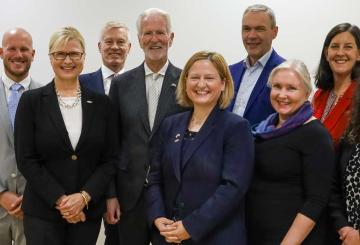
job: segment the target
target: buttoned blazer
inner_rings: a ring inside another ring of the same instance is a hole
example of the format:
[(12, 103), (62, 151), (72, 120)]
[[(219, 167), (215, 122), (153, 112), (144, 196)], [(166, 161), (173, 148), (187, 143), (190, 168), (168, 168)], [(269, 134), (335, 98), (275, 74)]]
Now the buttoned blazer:
[(135, 205), (143, 190), (149, 164), (150, 150), (152, 146), (152, 139), (154, 134), (158, 129), (162, 120), (167, 116), (184, 110), (176, 103), (176, 96), (175, 94), (181, 70), (169, 63), (163, 82), (153, 127), (151, 132), (148, 119), (148, 106), (146, 96), (145, 72), (143, 64), (114, 78), (111, 85), (109, 96), (112, 100), (116, 108), (119, 120), (118, 121), (120, 149), (118, 150), (120, 155), (120, 161), (117, 167), (116, 188), (116, 194), (119, 199), (121, 208), (124, 211), (132, 209)]
[[(280, 56), (273, 50), (270, 57), (265, 66), (251, 94), (246, 106), (243, 117), (249, 121), (251, 125), (257, 124), (267, 118), (271, 114), (275, 112), (270, 102), (270, 89), (267, 85), (268, 79), (271, 72), (274, 68), (286, 60)], [(237, 94), (239, 90), (242, 78), (246, 70), (246, 65), (244, 64), (244, 60), (243, 60), (235, 64), (229, 66), (230, 71), (232, 75), (234, 82), (234, 88), (235, 92), (232, 102), (228, 108), (231, 112), (233, 110)]]
[[(228, 244), (246, 244), (246, 235), (244, 221), (244, 198), (253, 172), (254, 146), (249, 124), (246, 120), (231, 112), (215, 108), (193, 140), (189, 144), (186, 150), (182, 153), (182, 143), (184, 139), (184, 133), (187, 128), (192, 113), (190, 111), (168, 117), (164, 121), (156, 138), (159, 145), (155, 148), (149, 176), (149, 184), (146, 195), (147, 199), (148, 217), (149, 224), (153, 224), (154, 220), (159, 217), (166, 217), (173, 220), (173, 210), (175, 206), (181, 209), (183, 223), (185, 228), (197, 244), (224, 244), (224, 240)], [(161, 238), (160, 244), (167, 244)]]
[(86, 87), (91, 90), (95, 92), (97, 92), (101, 94), (105, 94), (104, 86), (103, 82), (103, 78), (101, 68), (96, 71), (91, 73), (89, 73), (80, 75), (79, 79), (82, 86)]
[(88, 192), (92, 198), (88, 209), (83, 209), (88, 220), (100, 218), (105, 210), (105, 193), (108, 188), (108, 184), (115, 172), (115, 165), (118, 160), (116, 151), (117, 147), (116, 128), (116, 116), (108, 96), (95, 93), (81, 86), (82, 126), (81, 134), (77, 146), (73, 150), (60, 109), (53, 81), (47, 85), (41, 88), (25, 92), (20, 100), (15, 122), (15, 148), (18, 167), (27, 180), (23, 201), (23, 209), (25, 214), (41, 218), (46, 220), (63, 221), (59, 211), (55, 209), (55, 204), (59, 197), (84, 190)]
[[(8, 111), (7, 99), (4, 84), (0, 77), (0, 143), (0, 192), (8, 191), (22, 195), (24, 190), (26, 181), (20, 172), (18, 171), (15, 158), (14, 139), (14, 135)], [(0, 218), (4, 218), (8, 214), (5, 209), (0, 206)], [(39, 84), (31, 80), (30, 84), (29, 89), (33, 89), (39, 87)]]

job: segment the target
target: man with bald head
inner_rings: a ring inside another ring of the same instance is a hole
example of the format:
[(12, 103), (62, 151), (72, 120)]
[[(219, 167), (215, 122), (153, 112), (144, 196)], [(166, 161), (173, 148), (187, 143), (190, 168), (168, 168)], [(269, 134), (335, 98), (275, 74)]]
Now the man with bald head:
[(26, 245), (23, 229), (22, 218), (23, 214), (21, 209), (23, 192), (25, 185), (25, 179), (17, 169), (15, 157), (14, 146), (13, 128), (17, 104), (22, 93), (26, 90), (38, 87), (32, 80), (29, 75), (29, 70), (34, 57), (35, 51), (33, 48), (31, 35), (25, 30), (21, 28), (14, 28), (4, 33), (0, 50), (0, 56), (3, 61), (4, 71), (0, 79), (0, 174), (0, 245)]

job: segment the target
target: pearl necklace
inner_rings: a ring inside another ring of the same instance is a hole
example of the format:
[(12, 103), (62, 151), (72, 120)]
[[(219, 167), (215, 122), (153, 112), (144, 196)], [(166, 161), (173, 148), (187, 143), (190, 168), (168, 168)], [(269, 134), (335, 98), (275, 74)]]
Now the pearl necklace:
[(56, 88), (56, 93), (59, 103), (60, 106), (64, 108), (69, 110), (72, 109), (78, 105), (81, 100), (81, 93), (80, 86), (78, 86), (76, 93), (76, 97), (75, 101), (71, 104), (67, 104), (63, 99), (64, 97), (60, 95), (59, 91)]

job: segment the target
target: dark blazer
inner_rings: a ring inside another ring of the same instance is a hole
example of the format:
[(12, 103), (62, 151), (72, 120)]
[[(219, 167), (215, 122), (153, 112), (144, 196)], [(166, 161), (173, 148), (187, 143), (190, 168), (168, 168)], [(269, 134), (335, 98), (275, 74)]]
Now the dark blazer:
[(143, 191), (145, 180), (149, 165), (149, 158), (153, 135), (157, 131), (162, 120), (167, 116), (182, 111), (181, 107), (176, 104), (175, 97), (176, 88), (181, 70), (169, 63), (164, 79), (161, 92), (159, 99), (153, 130), (151, 132), (148, 120), (148, 108), (146, 95), (144, 63), (138, 67), (124, 73), (113, 79), (109, 95), (115, 105), (119, 119), (118, 124), (120, 146), (118, 150), (120, 157), (120, 161), (117, 167), (116, 195), (119, 199), (121, 208), (124, 212), (133, 208)]
[(104, 86), (103, 82), (103, 78), (101, 68), (96, 71), (91, 73), (89, 73), (80, 75), (79, 80), (82, 86), (83, 86), (95, 92), (97, 92), (101, 94), (105, 94)]
[[(184, 227), (191, 236), (191, 240), (188, 244), (204, 244), (221, 245), (225, 244), (247, 245), (244, 218), (244, 198), (252, 175), (254, 152), (253, 140), (248, 122), (237, 115), (228, 111), (215, 108), (185, 152), (182, 155), (182, 145), (184, 133), (187, 128), (192, 113), (190, 111), (168, 117), (162, 125), (157, 138), (160, 143), (152, 162), (149, 177), (149, 185), (147, 192), (148, 220), (151, 225), (157, 217), (166, 217), (173, 220), (174, 210), (179, 210), (180, 216), (176, 218), (183, 220)], [(168, 244), (160, 237), (158, 229), (154, 228), (155, 233), (160, 241), (158, 244)]]
[(17, 111), (15, 125), (15, 147), (17, 164), (27, 181), (24, 195), (23, 206), (25, 214), (41, 218), (46, 220), (63, 221), (59, 211), (54, 206), (59, 197), (64, 194), (72, 194), (84, 190), (88, 192), (92, 198), (88, 210), (84, 209), (87, 219), (97, 219), (102, 216), (105, 206), (105, 198), (104, 194), (114, 173), (114, 167), (118, 159), (116, 154), (117, 140), (114, 134), (116, 130), (116, 117), (108, 97), (92, 92), (81, 86), (82, 120), (82, 132), (75, 151), (72, 147), (61, 113), (54, 87), (54, 81), (45, 86), (26, 92), (21, 97)]
[(345, 142), (346, 141), (341, 141), (337, 153), (336, 170), (335, 168), (334, 175), (332, 189), (329, 202), (329, 211), (332, 223), (336, 231), (345, 226), (350, 226), (347, 220), (346, 205), (345, 200), (344, 183), (345, 181), (344, 176), (346, 169), (346, 167), (350, 159), (355, 146)]
[[(267, 118), (267, 116), (275, 112), (270, 102), (270, 89), (267, 85), (268, 79), (271, 72), (274, 68), (286, 60), (280, 56), (273, 49), (273, 51), (262, 72), (251, 94), (246, 107), (243, 117), (247, 119), (250, 123), (252, 125), (256, 124)], [(243, 60), (235, 64), (229, 66), (230, 71), (232, 75), (234, 82), (234, 88), (235, 92), (232, 102), (228, 108), (232, 112), (236, 98), (246, 67), (244, 60)]]

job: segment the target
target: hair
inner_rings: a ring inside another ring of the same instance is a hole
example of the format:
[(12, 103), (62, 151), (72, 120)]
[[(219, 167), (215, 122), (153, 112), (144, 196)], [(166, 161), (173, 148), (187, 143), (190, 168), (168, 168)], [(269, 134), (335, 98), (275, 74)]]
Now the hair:
[(358, 77), (357, 80), (356, 90), (354, 94), (351, 114), (351, 118), (348, 126), (343, 135), (344, 140), (352, 144), (360, 143), (360, 87), (359, 82), (360, 84), (360, 80)]
[(234, 89), (233, 80), (227, 64), (225, 60), (221, 54), (214, 52), (205, 51), (201, 51), (192, 55), (186, 63), (184, 68), (180, 76), (179, 83), (176, 91), (176, 95), (178, 104), (184, 107), (193, 107), (193, 103), (188, 96), (186, 92), (186, 82), (188, 75), (189, 71), (195, 62), (202, 60), (207, 60), (211, 62), (217, 71), (221, 79), (221, 80), (225, 81), (225, 87), (223, 92), (222, 92), (218, 101), (220, 108), (225, 109), (230, 103), (234, 95)]
[(265, 5), (261, 4), (255, 4), (250, 6), (244, 11), (243, 16), (249, 12), (265, 12), (269, 17), (271, 22), (271, 26), (274, 27), (276, 26), (276, 20), (274, 11), (269, 7)]
[(33, 48), (33, 42), (32, 37), (30, 33), (24, 29), (20, 27), (16, 27), (11, 29), (10, 29), (6, 31), (3, 35), (2, 42), (2, 46), (4, 47), (8, 40), (9, 36), (20, 33), (23, 37), (27, 37), (28, 38), (30, 42), (31, 48)]
[[(334, 86), (334, 80), (333, 73), (327, 60), (325, 55), (330, 44), (333, 38), (337, 35), (344, 32), (349, 32), (354, 38), (358, 49), (360, 49), (360, 31), (359, 27), (355, 25), (351, 25), (350, 23), (341, 23), (332, 28), (326, 37), (323, 46), (319, 65), (315, 77), (315, 85), (319, 88), (325, 90), (332, 90)], [(359, 77), (360, 71), (360, 61), (356, 61), (356, 62), (352, 70), (351, 79), (354, 80)]]
[(310, 95), (312, 91), (312, 86), (310, 74), (306, 66), (302, 61), (293, 59), (295, 60), (289, 60), (285, 61), (278, 66), (273, 69), (269, 76), (268, 83), (267, 83), (270, 88), (273, 81), (273, 78), (278, 71), (283, 70), (290, 70), (296, 73), (300, 79), (303, 84), (304, 84), (307, 91), (308, 95)]
[(114, 21), (110, 21), (105, 24), (105, 25), (102, 29), (100, 35), (100, 41), (102, 41), (104, 34), (107, 31), (114, 28), (119, 29), (124, 29), (126, 32), (128, 40), (128, 42), (131, 42), (131, 38), (130, 34), (129, 29), (125, 24), (118, 22)]
[(165, 19), (166, 23), (166, 28), (168, 33), (172, 32), (171, 31), (171, 22), (170, 15), (165, 11), (158, 8), (149, 8), (139, 15), (139, 16), (137, 20), (137, 29), (138, 35), (141, 34), (142, 25), (142, 21), (146, 18), (150, 16), (157, 15), (161, 16)]
[(72, 40), (75, 40), (79, 42), (84, 52), (85, 52), (85, 42), (83, 37), (77, 29), (73, 27), (69, 26), (65, 27), (64, 27), (57, 31), (53, 33), (50, 39), (49, 46), (49, 53), (50, 53), (57, 47), (62, 44), (65, 44)]

